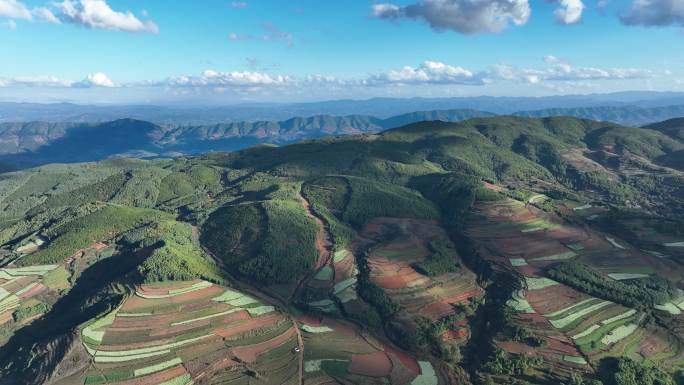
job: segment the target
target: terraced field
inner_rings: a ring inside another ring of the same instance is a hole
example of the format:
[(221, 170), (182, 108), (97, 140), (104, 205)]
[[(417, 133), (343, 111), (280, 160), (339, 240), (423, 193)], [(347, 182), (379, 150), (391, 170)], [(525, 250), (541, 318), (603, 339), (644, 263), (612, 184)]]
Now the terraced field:
[(239, 292), (204, 281), (187, 281), (142, 286), (117, 309), (83, 326), (81, 332), (84, 346), (91, 357), (91, 364), (83, 375), (84, 384), (112, 383), (127, 384), (180, 384), (247, 383), (258, 378), (268, 379), (267, 383), (298, 383), (298, 355), (293, 349), (298, 346), (295, 325), (272, 306)]
[[(450, 242), (444, 230), (436, 222), (408, 219), (386, 218), (377, 218), (368, 223), (361, 234), (358, 246), (368, 248), (369, 281), (384, 291), (390, 300), (400, 308), (398, 317), (410, 323), (425, 318), (435, 323), (453, 316), (464, 316), (458, 306), (466, 305), (483, 296), (484, 292), (477, 284), (475, 275), (463, 265), (453, 245), (449, 249), (450, 266), (458, 266), (450, 271), (431, 276), (417, 271), (417, 265), (423, 263), (435, 253), (431, 248), (431, 242)], [(455, 343), (464, 343), (469, 335), (467, 323), (459, 322), (451, 327), (443, 336), (444, 342)]]
[[(573, 261), (585, 264), (609, 280), (621, 281), (644, 278), (654, 274), (669, 276), (668, 261), (660, 260), (632, 247), (626, 242), (612, 235), (607, 235), (586, 226), (570, 225), (560, 218), (518, 201), (507, 199), (503, 201), (478, 204), (476, 217), (469, 223), (468, 234), (478, 242), (481, 255), (495, 264), (500, 269), (509, 271), (521, 277), (521, 288), (508, 303), (516, 313), (513, 322), (541, 340), (534, 346), (524, 341), (499, 340), (497, 345), (509, 352), (543, 357), (547, 363), (552, 362), (556, 370), (591, 370), (602, 358), (612, 356), (627, 356), (642, 360), (656, 345), (661, 362), (671, 364), (683, 354), (681, 343), (659, 326), (644, 323), (646, 315), (641, 311), (583, 293), (546, 277), (548, 269), (560, 263)], [(681, 312), (677, 303), (667, 303), (658, 308), (678, 316)], [(575, 207), (576, 211), (588, 210), (588, 207)], [(535, 224), (530, 232), (530, 222)]]
[(69, 287), (68, 274), (63, 265), (38, 265), (18, 268), (6, 268), (0, 269), (0, 345), (4, 344), (7, 339), (12, 335), (13, 331), (25, 325), (48, 311), (63, 291)]
[(325, 317), (300, 316), (297, 320), (303, 333), (305, 347), (304, 384), (345, 383), (364, 384), (381, 383), (404, 384), (438, 384), (438, 377), (431, 363), (427, 362), (419, 362), (411, 356), (376, 339), (352, 323)]

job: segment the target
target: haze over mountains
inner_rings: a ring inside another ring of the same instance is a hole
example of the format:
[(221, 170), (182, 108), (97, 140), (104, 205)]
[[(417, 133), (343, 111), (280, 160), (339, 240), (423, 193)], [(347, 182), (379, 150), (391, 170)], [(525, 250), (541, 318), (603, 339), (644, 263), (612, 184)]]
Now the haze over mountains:
[[(524, 116), (546, 116), (560, 112), (575, 116), (601, 119), (605, 116), (623, 124), (642, 124), (666, 119), (681, 115), (684, 108), (684, 93), (666, 92), (623, 92), (621, 93), (535, 97), (493, 97), (489, 96), (442, 98), (377, 98), (365, 100), (335, 100), (319, 102), (286, 104), (258, 103), (222, 106), (174, 105), (81, 105), (66, 103), (47, 104), (29, 103), (0, 103), (0, 122), (19, 122), (36, 121), (59, 122), (103, 122), (126, 118), (145, 120), (160, 124), (195, 125), (245, 121), (280, 121), (298, 117), (321, 115), (343, 116), (348, 115), (367, 115), (382, 119), (417, 111), (464, 109), (483, 111), (493, 114), (520, 114)], [(581, 108), (592, 110), (574, 111)]]
[[(57, 162), (65, 163), (100, 160), (115, 156), (143, 158), (164, 157), (220, 151), (232, 151), (263, 143), (284, 144), (323, 137), (378, 132), (422, 121), (456, 122), (479, 117), (490, 117), (502, 114), (538, 118), (553, 116), (568, 116), (605, 121), (636, 127), (684, 116), (684, 96), (674, 93), (635, 93), (537, 98), (495, 98), (491, 97), (436, 99), (375, 99), (363, 101), (335, 101), (303, 104), (181, 108), (153, 106), (85, 106), (69, 104), (0, 104), (0, 163), (5, 165), (2, 169), (22, 168)], [(236, 117), (279, 116), (315, 112), (321, 114), (302, 117), (296, 116), (281, 120), (254, 120), (230, 121)], [(514, 110), (524, 107), (548, 107), (544, 109)], [(408, 111), (402, 114), (387, 116), (389, 112)], [(448, 106), (477, 107), (441, 109)]]

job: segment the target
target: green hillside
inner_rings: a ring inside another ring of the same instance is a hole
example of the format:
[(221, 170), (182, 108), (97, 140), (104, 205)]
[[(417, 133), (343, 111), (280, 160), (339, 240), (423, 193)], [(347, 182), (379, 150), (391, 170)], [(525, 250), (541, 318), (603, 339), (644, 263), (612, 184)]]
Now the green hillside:
[[(474, 384), (628, 384), (620, 379), (660, 376), (662, 385), (673, 383), (684, 366), (684, 235), (681, 231), (684, 199), (683, 139), (660, 127), (630, 128), (609, 123), (570, 118), (485, 117), (457, 123), (421, 122), (383, 132), (306, 141), (286, 146), (257, 146), (237, 152), (145, 161), (122, 159), (67, 165), (54, 164), (0, 175), (0, 384), (173, 383), (285, 383), (321, 383)], [(378, 364), (371, 370), (358, 363), (373, 359)]]

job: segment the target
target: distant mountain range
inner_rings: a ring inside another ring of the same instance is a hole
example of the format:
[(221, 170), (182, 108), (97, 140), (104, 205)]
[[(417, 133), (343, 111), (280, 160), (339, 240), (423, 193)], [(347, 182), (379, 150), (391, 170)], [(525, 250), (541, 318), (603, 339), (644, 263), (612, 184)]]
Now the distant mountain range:
[[(417, 111), (385, 118), (367, 115), (348, 115), (344, 116), (318, 115), (307, 117), (297, 117), (279, 121), (244, 121), (240, 122), (193, 125), (161, 124), (131, 118), (114, 120), (109, 122), (56, 122), (0, 123), (0, 172), (15, 167), (23, 168), (49, 163), (94, 161), (116, 156), (136, 157), (140, 158), (169, 157), (218, 151), (231, 151), (263, 143), (284, 144), (327, 136), (374, 133), (423, 121), (457, 122), (473, 118), (497, 116), (495, 113), (471, 109)], [(556, 116), (568, 116), (613, 122), (626, 125), (637, 126), (684, 116), (684, 105), (659, 107), (614, 106), (541, 109), (517, 112), (511, 115), (538, 118)], [(668, 131), (663, 133), (681, 140), (683, 124), (679, 124), (679, 131), (675, 128), (680, 120), (667, 121)], [(664, 127), (655, 125), (651, 128), (660, 130)], [(677, 131), (681, 137), (673, 136)]]
[(368, 116), (354, 115), (338, 117), (324, 115), (304, 118), (294, 118), (278, 122), (265, 121), (257, 122), (245, 122), (192, 126), (161, 125), (134, 119), (122, 119), (104, 123), (47, 123), (41, 122), (19, 123), (0, 123), (0, 161), (22, 167), (48, 163), (90, 161), (104, 159), (115, 155), (135, 157), (152, 157), (202, 153), (212, 151), (231, 151), (262, 143), (286, 144), (306, 139), (364, 133), (374, 133), (416, 122), (429, 120), (460, 121), (476, 117), (488, 117), (494, 114), (471, 110), (451, 110), (418, 112), (382, 119)]
[[(22, 122), (35, 121), (81, 123), (105, 122), (125, 118), (144, 120), (159, 124), (188, 125), (200, 125), (246, 121), (282, 121), (301, 116), (329, 115), (336, 116), (359, 115), (371, 116), (383, 119), (416, 111), (455, 110), (470, 110), (487, 111), (493, 114), (515, 114), (521, 111), (533, 111), (557, 109), (575, 109), (616, 107), (625, 108), (625, 112), (612, 112), (605, 116), (617, 116), (622, 124), (643, 124), (643, 117), (649, 115), (639, 109), (661, 108), (658, 117), (648, 122), (662, 120), (662, 114), (669, 118), (677, 116), (667, 110), (674, 106), (680, 111), (684, 103), (684, 93), (664, 92), (623, 92), (621, 93), (536, 97), (493, 97), (489, 96), (473, 97), (437, 98), (377, 98), (365, 100), (338, 100), (318, 102), (285, 104), (259, 103), (222, 106), (170, 106), (136, 105), (125, 106), (115, 105), (81, 105), (65, 103), (46, 104), (26, 103), (0, 103), (0, 122)], [(638, 119), (629, 118), (631, 114), (638, 114)], [(603, 117), (599, 114), (586, 118)]]

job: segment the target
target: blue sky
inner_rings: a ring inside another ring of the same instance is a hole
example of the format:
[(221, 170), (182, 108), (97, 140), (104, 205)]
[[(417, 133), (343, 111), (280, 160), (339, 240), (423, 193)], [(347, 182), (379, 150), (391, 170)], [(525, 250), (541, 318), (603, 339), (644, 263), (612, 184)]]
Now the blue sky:
[(645, 90), (684, 91), (684, 0), (399, 0), (386, 2), (361, 0), (196, 0), (0, 0), (0, 100), (93, 102), (100, 103), (163, 103), (167, 102), (230, 103), (250, 101), (296, 101), (383, 96), (540, 95)]

